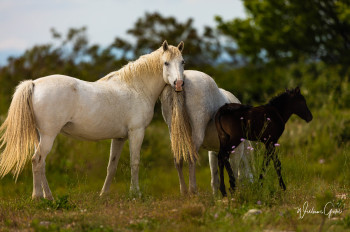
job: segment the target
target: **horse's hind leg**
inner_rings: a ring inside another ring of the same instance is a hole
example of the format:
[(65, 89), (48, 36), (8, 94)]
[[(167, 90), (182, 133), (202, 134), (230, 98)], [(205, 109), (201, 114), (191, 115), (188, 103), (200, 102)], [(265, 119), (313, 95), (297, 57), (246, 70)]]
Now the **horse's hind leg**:
[(213, 195), (217, 195), (219, 185), (218, 168), (218, 158), (216, 152), (213, 151), (209, 151), (208, 154), (209, 158), (209, 162), (211, 174), (211, 185), (213, 193)]
[(187, 189), (183, 173), (182, 169), (183, 167), (183, 159), (181, 158), (178, 164), (176, 161), (177, 160), (174, 160), (175, 166), (177, 170), (179, 178), (180, 186), (180, 190), (181, 194), (185, 195), (186, 193), (187, 195)]
[[(205, 124), (207, 123), (203, 124), (203, 121), (199, 121), (202, 123), (195, 123), (197, 124), (192, 123), (193, 127), (192, 132), (192, 137), (194, 145), (194, 146), (195, 147), (197, 154), (201, 145), (202, 145), (205, 133), (205, 130), (206, 126), (200, 126), (203, 125), (207, 125)], [(196, 176), (195, 169), (196, 165), (196, 161), (191, 161), (190, 159), (189, 164), (189, 192), (193, 194), (197, 194)]]
[(33, 191), (32, 198), (35, 199), (44, 197), (47, 199), (52, 200), (53, 198), (46, 178), (45, 171), (45, 160), (52, 147), (54, 140), (56, 136), (49, 136), (40, 134), (40, 142), (37, 148), (35, 153), (32, 158), (33, 183)]
[(122, 150), (125, 140), (123, 139), (112, 139), (111, 144), (109, 161), (107, 169), (107, 175), (102, 189), (100, 195), (101, 197), (104, 193), (105, 195), (109, 190), (112, 180), (115, 175), (118, 163)]
[[(234, 152), (233, 155), (234, 159), (231, 159), (232, 155), (231, 154), (230, 160), (231, 166), (233, 169), (236, 178), (240, 179), (238, 180), (243, 180), (244, 178), (251, 182), (253, 182), (253, 176), (251, 168), (252, 152), (249, 151), (247, 147), (252, 145), (248, 142), (250, 141), (246, 140), (240, 144), (235, 150), (235, 154)], [(242, 166), (239, 164), (243, 163), (243, 165)]]

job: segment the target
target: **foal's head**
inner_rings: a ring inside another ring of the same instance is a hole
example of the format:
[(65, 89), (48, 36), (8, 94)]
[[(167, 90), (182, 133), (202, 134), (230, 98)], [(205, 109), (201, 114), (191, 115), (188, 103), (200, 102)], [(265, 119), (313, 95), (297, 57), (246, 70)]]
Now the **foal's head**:
[(175, 90), (176, 91), (181, 91), (183, 90), (184, 80), (184, 74), (183, 76), (185, 62), (181, 54), (184, 47), (184, 43), (180, 42), (178, 46), (176, 47), (169, 45), (168, 45), (167, 41), (164, 41), (162, 47), (163, 52), (162, 55), (161, 59), (163, 67), (163, 75), (164, 81), (168, 84), (170, 84)]
[(294, 89), (290, 90), (286, 90), (286, 94), (287, 93), (289, 97), (289, 102), (288, 100), (289, 105), (288, 106), (289, 108), (292, 112), (293, 113), (297, 115), (301, 118), (305, 120), (306, 122), (310, 122), (311, 121), (313, 117), (306, 103), (306, 101), (303, 95), (301, 94), (299, 86)]

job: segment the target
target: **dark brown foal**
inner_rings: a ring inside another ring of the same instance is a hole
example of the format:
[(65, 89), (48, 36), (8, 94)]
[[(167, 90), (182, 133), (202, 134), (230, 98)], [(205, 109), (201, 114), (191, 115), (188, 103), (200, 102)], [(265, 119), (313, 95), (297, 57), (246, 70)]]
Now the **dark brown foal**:
[(218, 155), (218, 159), (220, 174), (220, 190), (223, 196), (226, 196), (224, 180), (224, 166), (228, 173), (231, 190), (234, 191), (235, 187), (235, 179), (230, 165), (228, 160), (230, 152), (236, 147), (245, 139), (253, 141), (259, 141), (264, 143), (266, 148), (266, 154), (264, 157), (262, 172), (259, 178), (261, 181), (272, 157), (272, 159), (278, 176), (280, 188), (287, 190), (281, 174), (281, 163), (275, 151), (277, 143), (285, 128), (285, 124), (292, 114), (296, 114), (307, 122), (311, 121), (313, 117), (307, 106), (305, 98), (301, 95), (299, 87), (289, 90), (273, 98), (268, 104), (256, 107), (248, 106), (234, 103), (226, 104), (219, 109), (215, 117), (215, 121), (220, 143), (220, 150)]

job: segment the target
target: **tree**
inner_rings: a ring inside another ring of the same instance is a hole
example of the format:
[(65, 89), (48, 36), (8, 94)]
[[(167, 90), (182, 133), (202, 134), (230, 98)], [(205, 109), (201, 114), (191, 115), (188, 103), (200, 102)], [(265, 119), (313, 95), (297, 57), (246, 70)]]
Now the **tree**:
[(249, 57), (251, 62), (256, 63), (268, 61), (284, 62), (295, 61), (303, 57), (307, 59), (316, 60), (320, 59), (328, 63), (337, 63), (350, 64), (350, 9), (349, 0), (271, 0), (252, 0), (243, 2), (248, 15), (247, 19), (235, 19), (224, 22), (221, 17), (216, 17), (218, 28), (221, 32), (235, 41), (238, 45), (237, 52)]
[[(202, 66), (206, 64), (211, 64), (215, 63), (221, 54), (221, 48), (219, 40), (216, 35), (215, 31), (209, 27), (205, 27), (203, 33), (200, 35), (193, 25), (193, 19), (190, 18), (183, 23), (178, 21), (173, 17), (165, 17), (157, 13), (146, 13), (144, 17), (139, 18), (134, 25), (134, 27), (128, 30), (127, 33), (134, 37), (136, 41), (134, 46), (130, 45), (129, 47), (133, 47), (133, 54), (137, 57), (143, 54), (148, 53), (160, 47), (162, 41), (166, 40), (171, 44), (177, 45), (181, 41), (185, 41), (185, 49), (184, 56), (186, 63), (193, 67)], [(125, 40), (119, 39), (119, 44), (122, 42), (124, 47), (126, 43)]]

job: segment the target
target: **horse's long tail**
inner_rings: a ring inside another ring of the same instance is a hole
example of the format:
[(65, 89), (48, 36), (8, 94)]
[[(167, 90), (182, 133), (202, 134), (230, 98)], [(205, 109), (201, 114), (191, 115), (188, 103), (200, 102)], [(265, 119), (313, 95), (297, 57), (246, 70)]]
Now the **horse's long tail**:
[(4, 150), (0, 156), (0, 177), (3, 177), (11, 171), (14, 175), (15, 179), (17, 180), (19, 174), (22, 170), (27, 162), (30, 158), (33, 151), (38, 143), (38, 138), (36, 130), (36, 126), (32, 102), (32, 97), (34, 88), (34, 84), (32, 80), (28, 80), (20, 83), (17, 87), (15, 92), (5, 121), (0, 128), (0, 150)]
[(176, 162), (179, 162), (182, 157), (186, 161), (190, 161), (194, 162), (199, 159), (197, 150), (194, 145), (192, 137), (192, 132), (190, 123), (185, 104), (185, 100), (184, 91), (180, 92), (170, 91), (173, 93), (172, 102), (172, 107), (171, 130), (171, 146)]

